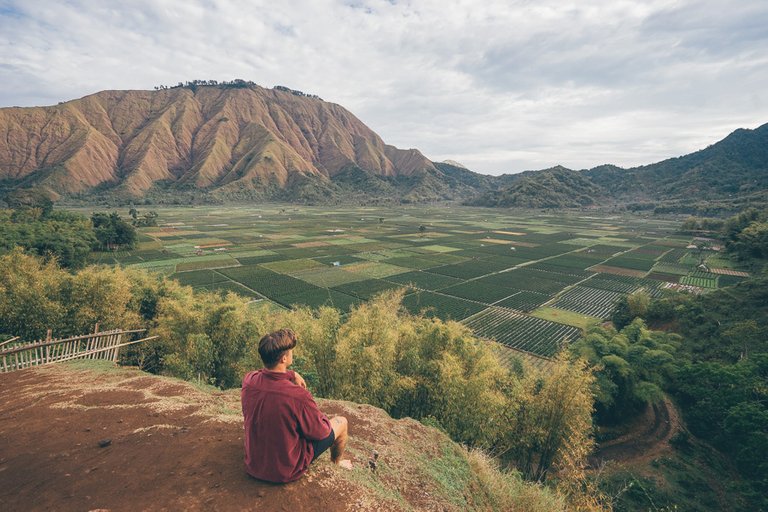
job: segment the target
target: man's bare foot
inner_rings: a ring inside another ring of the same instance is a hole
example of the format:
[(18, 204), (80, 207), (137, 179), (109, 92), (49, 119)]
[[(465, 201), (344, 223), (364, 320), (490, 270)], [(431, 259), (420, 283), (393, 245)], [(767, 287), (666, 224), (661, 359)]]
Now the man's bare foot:
[(338, 462), (337, 465), (342, 468), (345, 469), (349, 470), (353, 469), (353, 465), (351, 460), (346, 459)]

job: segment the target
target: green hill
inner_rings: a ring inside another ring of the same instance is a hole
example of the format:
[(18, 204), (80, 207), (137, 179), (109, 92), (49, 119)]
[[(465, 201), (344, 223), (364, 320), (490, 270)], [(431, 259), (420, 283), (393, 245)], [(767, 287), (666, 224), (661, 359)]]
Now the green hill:
[(601, 187), (581, 173), (559, 166), (554, 168), (541, 171), (526, 172), (516, 175), (509, 186), (495, 191), (489, 192), (470, 202), (471, 205), (482, 206), (537, 208), (567, 208), (587, 206), (597, 203), (605, 194)]

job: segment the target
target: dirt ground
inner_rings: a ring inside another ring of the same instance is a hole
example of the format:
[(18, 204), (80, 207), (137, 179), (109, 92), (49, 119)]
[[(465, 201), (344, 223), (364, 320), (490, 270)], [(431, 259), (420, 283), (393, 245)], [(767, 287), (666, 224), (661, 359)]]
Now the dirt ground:
[[(137, 370), (87, 362), (24, 370), (0, 375), (0, 506), (5, 511), (68, 510), (170, 510), (235, 510), (283, 511), (402, 510), (453, 511), (462, 509), (444, 497), (430, 478), (415, 468), (414, 461), (439, 458), (447, 437), (412, 420), (393, 420), (378, 408), (345, 402), (317, 400), (328, 415), (343, 414), (349, 418), (351, 439), (347, 454), (356, 466), (351, 472), (333, 466), (325, 453), (298, 482), (278, 486), (250, 478), (244, 471), (239, 390), (224, 392), (198, 389), (190, 383), (148, 375)], [(590, 461), (595, 468), (604, 461), (631, 462), (650, 459), (669, 449), (668, 440), (681, 425), (673, 405), (665, 402), (647, 410), (618, 438), (602, 444)], [(368, 456), (375, 447), (390, 472), (373, 474), (367, 467)]]
[[(432, 431), (411, 420), (391, 420), (380, 410), (369, 406), (320, 400), (319, 405), (328, 415), (343, 414), (350, 419), (351, 442), (347, 452), (357, 467), (351, 471), (334, 467), (325, 453), (301, 480), (287, 485), (274, 485), (252, 479), (244, 471), (239, 390), (209, 393), (183, 382), (148, 375), (135, 370), (55, 365), (0, 375), (0, 508), (5, 511), (56, 510), (176, 510), (249, 510), (272, 511), (400, 510), (409, 506), (422, 510), (454, 510), (418, 486), (418, 478), (398, 482), (400, 494), (409, 503), (383, 502), (364, 485), (369, 476), (366, 454), (375, 444), (392, 467), (401, 464), (393, 447), (400, 440), (429, 446)], [(382, 431), (376, 419), (391, 423)]]
[(679, 413), (670, 400), (665, 398), (662, 402), (648, 406), (631, 424), (626, 426), (622, 435), (612, 440), (601, 443), (590, 457), (590, 463), (591, 467), (597, 467), (603, 462), (607, 461), (640, 463), (649, 461), (657, 457), (662, 453), (671, 449), (669, 445), (669, 439), (682, 428)]

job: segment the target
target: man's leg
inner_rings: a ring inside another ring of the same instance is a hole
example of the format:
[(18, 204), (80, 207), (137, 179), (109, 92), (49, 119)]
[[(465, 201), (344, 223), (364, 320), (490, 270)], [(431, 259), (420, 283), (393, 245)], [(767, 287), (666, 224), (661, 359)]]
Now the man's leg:
[(333, 463), (340, 464), (348, 439), (348, 423), (346, 418), (342, 416), (335, 416), (330, 421), (334, 432), (335, 438), (334, 442), (330, 449), (331, 459)]

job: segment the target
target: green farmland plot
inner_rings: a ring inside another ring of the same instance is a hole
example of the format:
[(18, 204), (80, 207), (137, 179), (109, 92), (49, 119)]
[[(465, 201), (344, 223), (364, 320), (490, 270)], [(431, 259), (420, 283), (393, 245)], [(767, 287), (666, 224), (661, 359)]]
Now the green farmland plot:
[(409, 269), (381, 262), (360, 262), (345, 266), (345, 270), (349, 272), (359, 274), (368, 278), (382, 278), (406, 272)]
[(463, 279), (470, 279), (482, 276), (503, 270), (512, 266), (508, 261), (500, 260), (495, 259), (471, 260), (456, 264), (431, 268), (429, 272)]
[(479, 302), (490, 305), (518, 291), (517, 290), (499, 286), (478, 280), (466, 282), (442, 289), (441, 293)]
[(423, 314), (429, 317), (435, 317), (445, 320), (454, 320), (459, 321), (483, 310), (486, 306), (478, 303), (447, 295), (425, 291), (412, 294), (405, 297), (402, 304), (411, 312), (415, 314)]
[(356, 256), (345, 254), (346, 255), (329, 256), (319, 257), (314, 259), (319, 262), (329, 266), (333, 266), (336, 262), (337, 263), (342, 266), (357, 262), (364, 261), (364, 259)]
[(627, 279), (612, 279), (613, 276), (609, 274), (596, 274), (595, 276), (581, 283), (582, 286), (616, 292), (618, 293), (629, 294), (641, 288), (642, 286), (639, 280), (634, 278), (630, 278), (626, 276), (614, 276), (617, 277), (627, 277)]
[[(344, 312), (386, 290), (410, 286), (402, 304), (410, 311), (444, 319), (463, 320), (478, 334), (534, 354), (546, 356), (578, 330), (563, 324), (587, 314), (603, 318), (616, 299), (643, 287), (656, 297), (663, 293), (664, 281), (634, 277), (652, 271), (651, 277), (669, 276), (664, 264), (672, 265), (691, 287), (720, 286), (740, 280), (738, 276), (693, 273), (700, 256), (684, 249), (691, 241), (675, 235), (679, 222), (621, 214), (603, 218), (600, 213), (504, 211), (454, 206), (348, 207), (328, 208), (287, 205), (260, 205), (235, 207), (159, 209), (158, 227), (140, 228), (141, 248), (131, 252), (103, 253), (93, 260), (108, 264), (137, 265), (172, 274), (174, 279), (199, 289), (234, 292), (256, 298), (265, 297), (280, 307), (333, 305)], [(718, 269), (729, 269), (730, 261), (720, 255), (709, 254), (708, 266)], [(603, 265), (627, 270), (605, 269), (622, 275), (599, 273), (589, 269)]]
[(388, 282), (383, 280), (375, 279), (369, 279), (365, 280), (341, 285), (332, 288), (338, 291), (360, 299), (367, 300), (384, 291), (394, 289), (403, 288), (403, 286), (398, 284)]
[(385, 280), (396, 284), (412, 286), (424, 290), (438, 290), (456, 284), (464, 282), (460, 279), (448, 276), (426, 272), (414, 271), (387, 277)]
[(684, 276), (680, 278), (680, 284), (691, 286), (694, 286), (702, 288), (708, 288), (712, 289), (717, 288), (717, 277), (699, 277), (691, 275), (692, 276)]
[(585, 287), (577, 286), (568, 290), (561, 295), (552, 303), (552, 307), (575, 312), (590, 316), (604, 319), (609, 318), (619, 299), (625, 295), (621, 293)]
[(524, 312), (530, 312), (550, 300), (551, 296), (547, 294), (529, 291), (519, 291), (503, 300), (496, 303), (495, 305)]
[(684, 265), (676, 263), (660, 262), (655, 264), (653, 268), (653, 272), (657, 272), (669, 274), (682, 275), (687, 275), (694, 267), (688, 265)]
[(479, 281), (490, 284), (521, 290), (533, 291), (552, 295), (572, 283), (581, 280), (577, 277), (569, 277), (561, 274), (525, 267), (500, 273), (480, 279)]
[(320, 262), (310, 259), (298, 259), (294, 260), (287, 260), (264, 263), (260, 265), (276, 272), (290, 274), (292, 275), (306, 270), (320, 268), (324, 268), (324, 265)]
[(560, 348), (573, 341), (580, 336), (581, 330), (577, 328), (526, 315), (502, 308), (490, 307), (463, 322), (478, 335), (482, 337), (494, 340), (507, 346), (545, 357), (553, 357)]
[(180, 282), (181, 284), (194, 287), (210, 285), (224, 281), (230, 281), (227, 277), (217, 272), (210, 270), (196, 270), (194, 271), (182, 272), (173, 274), (170, 277)]
[(229, 269), (222, 269), (221, 273), (257, 292), (270, 298), (275, 299), (279, 297), (320, 288), (311, 284), (284, 274), (280, 274), (259, 266), (251, 266), (249, 267), (237, 267)]
[(650, 271), (654, 264), (654, 260), (645, 258), (642, 259), (625, 255), (621, 255), (610, 259), (605, 262), (605, 265), (610, 266), (642, 271)]
[(325, 288), (329, 288), (340, 285), (369, 279), (366, 276), (358, 273), (348, 272), (339, 267), (324, 267), (322, 268), (309, 270), (293, 274), (293, 276), (319, 287)]

